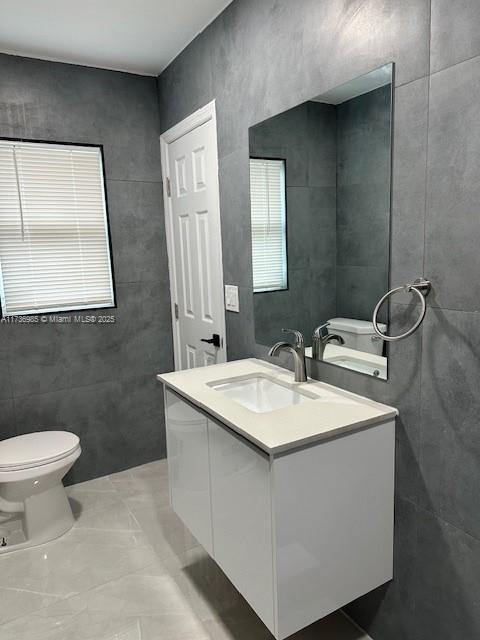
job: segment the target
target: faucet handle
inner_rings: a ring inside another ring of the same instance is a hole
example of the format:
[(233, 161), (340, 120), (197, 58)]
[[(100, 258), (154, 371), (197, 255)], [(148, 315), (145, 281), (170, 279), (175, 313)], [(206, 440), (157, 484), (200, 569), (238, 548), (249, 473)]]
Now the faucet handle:
[[(329, 325), (330, 327), (330, 323), (328, 320), (327, 322), (315, 328), (314, 332), (313, 333), (313, 337), (317, 338), (321, 338), (326, 337), (324, 334), (323, 330), (328, 328)], [(326, 333), (328, 334), (328, 330)]]
[(300, 348), (304, 347), (304, 337), (302, 333), (298, 330), (292, 329), (282, 328), (282, 332), (285, 333), (291, 333), (295, 335), (295, 347)]

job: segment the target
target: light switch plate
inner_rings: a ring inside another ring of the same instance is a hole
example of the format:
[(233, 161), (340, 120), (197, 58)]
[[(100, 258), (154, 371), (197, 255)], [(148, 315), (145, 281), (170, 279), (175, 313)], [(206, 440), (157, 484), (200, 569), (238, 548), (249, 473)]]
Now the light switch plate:
[(238, 287), (234, 285), (225, 285), (225, 306), (226, 310), (235, 312), (239, 313), (239, 302)]

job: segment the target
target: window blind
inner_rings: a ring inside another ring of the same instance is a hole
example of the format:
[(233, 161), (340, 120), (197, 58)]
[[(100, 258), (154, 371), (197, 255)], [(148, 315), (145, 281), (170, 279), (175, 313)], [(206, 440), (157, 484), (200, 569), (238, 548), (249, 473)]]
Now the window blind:
[(284, 160), (256, 159), (251, 158), (250, 163), (251, 218), (252, 230), (253, 287), (255, 292), (279, 290), (287, 288), (286, 212), (285, 193), (285, 164)]
[(3, 315), (16, 315), (114, 306), (114, 298), (101, 152), (98, 147), (0, 141), (0, 292)]

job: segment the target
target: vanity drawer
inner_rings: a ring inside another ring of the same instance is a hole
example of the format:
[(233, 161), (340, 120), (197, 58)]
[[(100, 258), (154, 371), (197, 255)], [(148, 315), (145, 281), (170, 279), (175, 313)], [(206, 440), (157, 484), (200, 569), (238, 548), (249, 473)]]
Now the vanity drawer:
[(272, 556), (273, 551), (270, 486), (270, 465), (268, 456), (229, 429), (210, 419), (208, 420), (211, 469), (213, 537), (214, 541), (215, 560), (270, 630), (274, 633), (274, 603)]
[(208, 437), (208, 420), (203, 414), (171, 392), (166, 389), (165, 396), (168, 460), (170, 493), (172, 507), (203, 547), (211, 554), (213, 553), (210, 499), (210, 483)]

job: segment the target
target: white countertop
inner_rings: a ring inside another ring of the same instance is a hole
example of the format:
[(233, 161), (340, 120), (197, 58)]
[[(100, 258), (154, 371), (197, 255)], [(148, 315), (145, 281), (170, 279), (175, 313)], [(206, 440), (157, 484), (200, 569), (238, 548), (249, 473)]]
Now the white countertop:
[(284, 384), (293, 384), (293, 373), (275, 365), (252, 358), (227, 363), (157, 375), (158, 380), (256, 445), (269, 454), (274, 454), (370, 425), (383, 423), (394, 418), (399, 413), (396, 409), (318, 381), (309, 379), (306, 383), (294, 383), (296, 388), (318, 397), (299, 404), (264, 413), (255, 413), (207, 385), (226, 379), (261, 374)]

